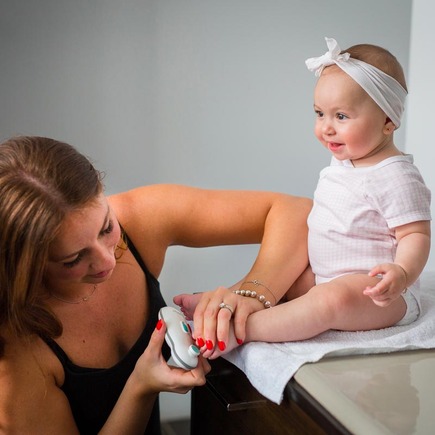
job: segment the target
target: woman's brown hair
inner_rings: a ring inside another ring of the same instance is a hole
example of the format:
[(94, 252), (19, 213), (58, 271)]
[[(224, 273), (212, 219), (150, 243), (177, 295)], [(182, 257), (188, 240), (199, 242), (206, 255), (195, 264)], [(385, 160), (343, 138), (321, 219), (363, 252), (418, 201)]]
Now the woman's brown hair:
[[(53, 338), (61, 334), (62, 326), (56, 317), (45, 305), (41, 297), (41, 288), (43, 284), (43, 276), (48, 257), (48, 250), (66, 214), (73, 209), (80, 208), (97, 197), (103, 190), (100, 173), (96, 170), (88, 159), (68, 144), (44, 137), (30, 137), (24, 136), (10, 139), (0, 145), (0, 327), (6, 327), (10, 333), (19, 336), (35, 334)], [(0, 356), (3, 350), (0, 342)]]

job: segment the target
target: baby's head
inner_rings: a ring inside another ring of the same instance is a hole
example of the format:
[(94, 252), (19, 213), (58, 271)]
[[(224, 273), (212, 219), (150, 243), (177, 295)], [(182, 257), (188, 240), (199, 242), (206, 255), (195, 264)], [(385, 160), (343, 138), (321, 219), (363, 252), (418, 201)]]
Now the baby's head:
[(395, 57), (386, 49), (374, 45), (366, 44), (356, 45), (342, 51), (335, 40), (331, 38), (325, 38), (328, 47), (328, 51), (324, 55), (306, 60), (306, 64), (309, 70), (315, 71), (316, 76), (320, 76), (325, 68), (332, 66), (340, 69), (362, 88), (389, 118), (396, 128), (400, 127), (400, 122), (404, 109), (405, 99), (407, 94), (406, 83), (402, 67)]
[(403, 88), (407, 91), (405, 76), (402, 67), (396, 57), (386, 49), (375, 45), (367, 44), (359, 44), (342, 51), (340, 54), (349, 53), (351, 58), (360, 60), (374, 66), (398, 81)]

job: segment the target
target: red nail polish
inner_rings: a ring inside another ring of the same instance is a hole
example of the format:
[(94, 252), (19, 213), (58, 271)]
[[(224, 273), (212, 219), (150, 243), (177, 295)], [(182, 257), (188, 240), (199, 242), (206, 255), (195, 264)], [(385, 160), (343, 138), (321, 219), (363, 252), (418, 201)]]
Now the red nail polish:
[(214, 346), (212, 341), (210, 340), (206, 340), (205, 345), (206, 343), (206, 347), (208, 350), (212, 350)]
[(200, 349), (201, 348), (203, 347), (205, 343), (203, 339), (201, 338), (203, 337), (198, 337), (196, 340), (197, 345)]
[(224, 351), (226, 349), (226, 345), (224, 341), (218, 341), (218, 346), (221, 351)]
[(243, 340), (237, 338), (236, 340), (239, 345), (242, 345), (243, 344)]
[(163, 323), (162, 319), (159, 319), (156, 325), (156, 329), (159, 330), (162, 328), (163, 324)]

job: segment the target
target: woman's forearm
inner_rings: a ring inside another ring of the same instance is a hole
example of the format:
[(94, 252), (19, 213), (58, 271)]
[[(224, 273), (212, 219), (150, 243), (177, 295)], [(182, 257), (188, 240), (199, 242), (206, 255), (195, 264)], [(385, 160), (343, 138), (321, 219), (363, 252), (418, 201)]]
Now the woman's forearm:
[(105, 424), (99, 433), (103, 435), (106, 434), (110, 435), (116, 433), (121, 433), (124, 435), (144, 433), (155, 402), (158, 396), (157, 392), (147, 394), (141, 391), (130, 376), (113, 410)]
[[(237, 288), (241, 287), (263, 293), (274, 304), (279, 301), (289, 288), (308, 266), (307, 233), (308, 235), (307, 218), (312, 205), (311, 201), (305, 198), (298, 198), (292, 197), (291, 201), (279, 203), (271, 208), (266, 219), (263, 238), (258, 255), (251, 269), (246, 276), (233, 287)], [(264, 285), (256, 285), (252, 282), (256, 280)], [(268, 296), (268, 290), (272, 293), (273, 297)]]

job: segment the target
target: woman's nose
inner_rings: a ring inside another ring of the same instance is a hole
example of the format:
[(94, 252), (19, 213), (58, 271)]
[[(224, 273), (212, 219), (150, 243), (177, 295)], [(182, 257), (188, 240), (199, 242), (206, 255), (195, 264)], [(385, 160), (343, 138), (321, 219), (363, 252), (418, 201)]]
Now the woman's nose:
[(114, 253), (116, 246), (108, 246), (102, 243), (99, 248), (95, 259), (92, 264), (92, 268), (98, 271), (111, 269), (116, 265), (115, 253)]

